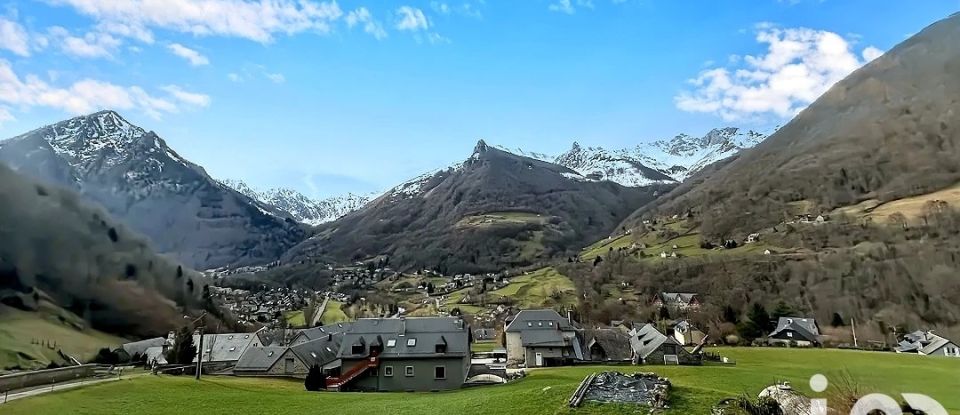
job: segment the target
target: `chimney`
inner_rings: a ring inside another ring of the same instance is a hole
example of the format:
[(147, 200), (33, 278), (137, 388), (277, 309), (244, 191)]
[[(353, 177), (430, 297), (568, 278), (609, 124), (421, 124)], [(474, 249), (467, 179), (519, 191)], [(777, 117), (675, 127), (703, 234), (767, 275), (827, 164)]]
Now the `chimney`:
[(400, 331), (399, 336), (405, 336), (405, 326), (406, 320), (404, 316), (400, 316), (399, 319), (401, 324), (400, 327)]
[(328, 341), (332, 341), (332, 333), (329, 333), (328, 336)]

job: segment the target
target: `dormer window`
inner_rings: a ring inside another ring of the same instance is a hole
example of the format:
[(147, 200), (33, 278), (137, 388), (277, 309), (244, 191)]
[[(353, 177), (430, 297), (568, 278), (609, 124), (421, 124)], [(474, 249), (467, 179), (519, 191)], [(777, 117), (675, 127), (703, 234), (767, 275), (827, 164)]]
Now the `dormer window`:
[(533, 325), (533, 323), (531, 322), (527, 322), (528, 327), (532, 327)]
[(396, 339), (389, 339), (387, 342), (387, 347), (388, 347), (392, 348), (396, 346)]
[(415, 338), (411, 338), (407, 340), (407, 347), (415, 347), (416, 345), (416, 340)]

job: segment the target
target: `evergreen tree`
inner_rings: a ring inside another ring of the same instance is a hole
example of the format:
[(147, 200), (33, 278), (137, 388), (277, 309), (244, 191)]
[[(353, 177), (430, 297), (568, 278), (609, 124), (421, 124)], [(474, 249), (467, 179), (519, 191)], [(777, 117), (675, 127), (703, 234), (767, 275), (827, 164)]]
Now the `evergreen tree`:
[(781, 300), (771, 314), (769, 318), (773, 321), (778, 321), (782, 317), (792, 317), (797, 313), (792, 308), (782, 300)]
[(732, 306), (728, 305), (724, 308), (723, 317), (723, 321), (730, 323), (734, 323), (734, 324), (738, 322), (738, 317), (737, 313)]
[(196, 356), (196, 347), (193, 341), (193, 331), (188, 327), (184, 327), (176, 333), (174, 346), (168, 351), (167, 360), (169, 363), (182, 364), (190, 364)]
[(308, 391), (319, 391), (325, 388), (326, 377), (323, 373), (319, 365), (313, 365), (309, 370), (304, 382), (305, 389)]

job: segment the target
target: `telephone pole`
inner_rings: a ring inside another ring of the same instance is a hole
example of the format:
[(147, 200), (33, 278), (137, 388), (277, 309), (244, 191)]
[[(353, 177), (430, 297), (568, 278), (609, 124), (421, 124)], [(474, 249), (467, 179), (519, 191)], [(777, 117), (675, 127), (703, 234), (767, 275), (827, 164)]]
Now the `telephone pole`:
[(851, 318), (851, 325), (853, 337), (854, 347), (858, 349), (858, 342), (856, 332), (855, 322), (855, 318)]

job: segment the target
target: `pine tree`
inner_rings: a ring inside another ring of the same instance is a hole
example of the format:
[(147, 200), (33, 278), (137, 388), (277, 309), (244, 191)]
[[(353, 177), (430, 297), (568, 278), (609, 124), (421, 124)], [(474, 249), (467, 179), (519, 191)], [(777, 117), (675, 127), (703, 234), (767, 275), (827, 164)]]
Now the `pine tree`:
[(771, 321), (776, 321), (783, 317), (789, 317), (794, 316), (795, 312), (785, 301), (781, 300), (770, 316)]
[(193, 331), (188, 327), (184, 327), (177, 332), (174, 345), (168, 352), (167, 359), (169, 363), (184, 364), (190, 364), (196, 356), (196, 347), (193, 341)]

